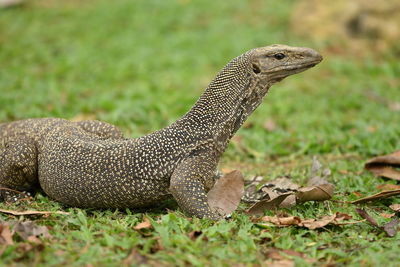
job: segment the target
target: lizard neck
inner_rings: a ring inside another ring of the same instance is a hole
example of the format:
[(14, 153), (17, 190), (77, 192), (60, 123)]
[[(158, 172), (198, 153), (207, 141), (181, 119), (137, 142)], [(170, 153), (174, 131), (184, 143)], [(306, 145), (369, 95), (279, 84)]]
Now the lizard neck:
[(178, 125), (188, 130), (192, 134), (197, 136), (196, 140), (212, 139), (220, 151), (224, 151), (230, 139), (243, 123), (246, 119), (256, 108), (261, 103), (262, 99), (269, 87), (262, 83), (256, 77), (252, 71), (250, 60), (250, 51), (236, 58), (229, 62), (208, 86), (203, 94), (188, 113), (183, 116), (174, 126)]

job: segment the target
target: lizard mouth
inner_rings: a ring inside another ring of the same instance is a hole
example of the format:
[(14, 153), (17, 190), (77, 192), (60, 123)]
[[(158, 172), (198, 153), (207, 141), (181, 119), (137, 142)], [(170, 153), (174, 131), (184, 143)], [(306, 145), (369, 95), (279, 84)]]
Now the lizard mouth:
[(279, 70), (277, 70), (270, 74), (272, 77), (271, 81), (274, 82), (278, 82), (282, 80), (288, 76), (302, 72), (317, 65), (317, 64), (321, 62), (322, 58), (321, 59), (317, 59), (306, 63), (300, 64), (295, 64), (290, 66), (286, 66), (286, 67)]

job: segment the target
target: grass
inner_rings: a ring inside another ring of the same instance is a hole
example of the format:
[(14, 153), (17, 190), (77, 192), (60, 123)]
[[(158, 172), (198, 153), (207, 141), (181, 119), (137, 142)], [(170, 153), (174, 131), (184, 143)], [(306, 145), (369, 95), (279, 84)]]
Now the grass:
[[(324, 45), (296, 37), (289, 29), (289, 19), (294, 1), (227, 1), (155, 1), (74, 1), (36, 0), (21, 7), (0, 11), (0, 122), (32, 117), (94, 118), (118, 125), (128, 136), (137, 137), (165, 126), (185, 113), (222, 66), (232, 58), (251, 48), (274, 43), (308, 46), (324, 51)], [(45, 217), (22, 217), (0, 214), (0, 221), (34, 219), (37, 224), (49, 226), (53, 239), (43, 241), (43, 245), (25, 249), (21, 240), (10, 246), (1, 247), (0, 265), (75, 266), (104, 266), (137, 264), (148, 259), (147, 264), (164, 265), (226, 266), (233, 264), (256, 265), (266, 261), (266, 251), (272, 247), (299, 251), (316, 260), (316, 265), (329, 264), (359, 266), (395, 266), (399, 260), (398, 251), (400, 236), (389, 238), (365, 223), (312, 231), (299, 228), (259, 228), (243, 213), (234, 213), (232, 219), (215, 223), (205, 220), (186, 218), (177, 208), (153, 210), (143, 214), (132, 210), (87, 210), (64, 207), (40, 194), (32, 201), (0, 206), (9, 209), (66, 210), (70, 215), (52, 215)], [(289, 173), (296, 182), (303, 182), (314, 154), (333, 172), (331, 181), (337, 186), (334, 200), (352, 200), (358, 198), (353, 192), (366, 195), (377, 191), (376, 186), (388, 182), (363, 171), (363, 163), (374, 155), (390, 153), (399, 148), (399, 111), (391, 110), (389, 105), (400, 102), (400, 66), (395, 55), (357, 57), (325, 53), (323, 62), (316, 68), (290, 78), (272, 88), (264, 103), (249, 119), (246, 127), (240, 130), (241, 143), (231, 143), (222, 160), (221, 168), (242, 170), (247, 178), (257, 174), (269, 179)], [(340, 211), (357, 217), (354, 206), (333, 201), (325, 203), (306, 203), (284, 212), (302, 217), (317, 217)], [(379, 212), (389, 213), (388, 204), (400, 202), (393, 198), (364, 206), (381, 223), (388, 222)], [(137, 231), (132, 228), (143, 220), (144, 215), (151, 220), (153, 228)], [(269, 117), (276, 123), (276, 129), (267, 132), (262, 126)], [(309, 266), (302, 258), (294, 257), (297, 266)], [(201, 231), (201, 236), (193, 241), (189, 235), (193, 231)]]

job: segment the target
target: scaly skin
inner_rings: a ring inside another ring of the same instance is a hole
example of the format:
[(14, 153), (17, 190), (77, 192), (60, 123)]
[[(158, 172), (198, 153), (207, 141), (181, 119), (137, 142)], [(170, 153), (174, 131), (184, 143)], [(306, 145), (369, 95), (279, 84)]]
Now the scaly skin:
[[(214, 219), (220, 218), (219, 214), (211, 210), (207, 202), (207, 192), (214, 184), (214, 178), (218, 162), (230, 139), (248, 117), (262, 101), (270, 86), (288, 76), (305, 70), (319, 63), (323, 58), (313, 49), (276, 45), (253, 49), (230, 61), (211, 83), (190, 111), (170, 126), (140, 138), (134, 139), (124, 138), (117, 128), (104, 122), (94, 121), (72, 122), (56, 118), (32, 119), (0, 124), (0, 187), (16, 190), (30, 190), (40, 186), (48, 196), (69, 206), (103, 208), (140, 208), (157, 205), (160, 201), (173, 196), (183, 211), (189, 215)], [(0, 197), (7, 198), (6, 190), (1, 190)]]

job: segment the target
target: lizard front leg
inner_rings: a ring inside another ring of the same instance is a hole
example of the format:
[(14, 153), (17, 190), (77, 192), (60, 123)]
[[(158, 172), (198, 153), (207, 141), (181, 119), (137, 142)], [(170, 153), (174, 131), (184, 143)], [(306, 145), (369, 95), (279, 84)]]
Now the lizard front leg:
[(221, 219), (220, 215), (210, 209), (207, 200), (207, 193), (215, 183), (215, 170), (218, 162), (217, 161), (215, 155), (210, 155), (207, 153), (197, 155), (192, 156), (183, 160), (172, 174), (170, 182), (170, 191), (178, 203), (181, 209), (187, 214), (191, 216), (195, 216), (201, 218), (209, 218), (214, 220)]

